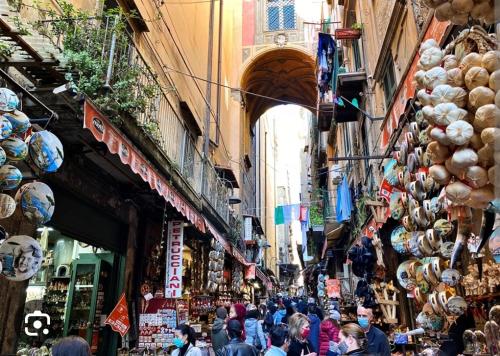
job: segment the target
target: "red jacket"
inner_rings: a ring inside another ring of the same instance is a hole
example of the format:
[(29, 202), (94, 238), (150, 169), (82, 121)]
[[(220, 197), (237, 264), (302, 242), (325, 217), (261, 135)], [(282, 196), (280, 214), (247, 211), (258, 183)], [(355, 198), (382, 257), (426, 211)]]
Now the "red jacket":
[(320, 339), (319, 356), (326, 356), (329, 349), (329, 345), (330, 341), (338, 342), (339, 340), (338, 336), (340, 329), (334, 325), (331, 319), (328, 319), (321, 322), (320, 327)]

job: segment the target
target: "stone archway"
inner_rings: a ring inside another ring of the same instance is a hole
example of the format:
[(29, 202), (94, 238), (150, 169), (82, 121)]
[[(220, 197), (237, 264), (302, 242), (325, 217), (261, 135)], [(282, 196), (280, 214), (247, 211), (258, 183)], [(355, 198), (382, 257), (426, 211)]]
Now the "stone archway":
[[(261, 52), (249, 60), (245, 66), (241, 78), (241, 88), (245, 91), (282, 100), (293, 102), (297, 104), (316, 108), (317, 98), (315, 60), (304, 48), (282, 47), (269, 49)], [(251, 128), (262, 114), (272, 107), (283, 103), (250, 94), (243, 94), (245, 98), (246, 108)]]

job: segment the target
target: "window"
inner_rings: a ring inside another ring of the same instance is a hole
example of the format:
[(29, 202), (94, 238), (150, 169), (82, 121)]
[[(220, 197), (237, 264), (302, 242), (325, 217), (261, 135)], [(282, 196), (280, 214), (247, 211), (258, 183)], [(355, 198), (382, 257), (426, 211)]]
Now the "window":
[(294, 0), (267, 0), (267, 27), (268, 31), (288, 30), (296, 28), (295, 7)]
[(395, 91), (396, 87), (396, 81), (394, 69), (394, 64), (393, 59), (391, 54), (389, 53), (387, 62), (386, 63), (386, 69), (385, 73), (383, 77), (383, 85), (386, 107), (388, 107), (391, 101)]

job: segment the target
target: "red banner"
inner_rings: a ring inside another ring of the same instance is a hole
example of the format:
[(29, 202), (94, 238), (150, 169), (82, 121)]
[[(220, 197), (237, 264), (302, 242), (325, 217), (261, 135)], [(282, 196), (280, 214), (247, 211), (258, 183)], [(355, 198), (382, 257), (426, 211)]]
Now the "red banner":
[(337, 279), (327, 279), (325, 285), (326, 283), (326, 288), (328, 297), (331, 298), (340, 298), (341, 296), (340, 294), (341, 290), (340, 285), (340, 281)]
[(273, 286), (271, 280), (259, 269), (261, 268), (256, 268), (256, 275), (265, 285), (268, 290), (271, 290)]
[[(384, 123), (381, 142), (381, 148), (385, 149), (389, 143), (392, 133), (398, 126), (400, 117), (405, 111), (407, 101), (414, 96), (416, 87), (414, 81), (414, 76), (417, 70), (417, 65), (421, 56), (417, 52), (406, 75), (403, 83), (394, 95), (392, 107), (390, 108), (391, 112)], [(434, 16), (427, 29), (422, 41), (432, 38), (440, 43), (450, 22), (438, 22)]]
[(130, 327), (130, 323), (129, 318), (127, 304), (125, 297), (125, 293), (122, 294), (117, 304), (105, 321), (105, 323), (111, 326), (112, 330), (119, 333), (123, 337), (126, 335)]
[(346, 40), (359, 39), (361, 36), (361, 31), (357, 29), (343, 28), (339, 29), (335, 29), (335, 39), (340, 40)]
[(387, 201), (388, 204), (390, 201), (390, 196), (393, 190), (393, 187), (389, 184), (385, 178), (382, 181), (378, 195)]
[(256, 267), (255, 263), (250, 263), (248, 267), (245, 270), (245, 279), (255, 279), (256, 277)]
[(95, 107), (91, 102), (85, 99), (84, 108), (84, 127), (90, 130), (97, 141), (105, 143), (112, 154), (118, 154), (122, 163), (130, 166), (133, 172), (137, 174), (155, 190), (193, 224), (200, 232), (205, 233), (205, 222), (201, 214), (195, 209), (172, 187), (167, 183), (166, 179), (156, 172), (153, 166), (131, 142), (102, 114)]

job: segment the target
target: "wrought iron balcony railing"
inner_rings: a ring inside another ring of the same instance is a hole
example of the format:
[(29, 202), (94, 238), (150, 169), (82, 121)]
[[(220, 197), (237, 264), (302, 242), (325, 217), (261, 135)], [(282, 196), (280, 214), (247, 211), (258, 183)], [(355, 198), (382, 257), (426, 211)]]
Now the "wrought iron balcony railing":
[[(98, 61), (90, 62), (103, 72), (105, 78), (100, 85), (99, 90), (94, 93), (96, 104), (106, 112), (109, 108), (118, 109), (119, 114), (128, 113), (150, 138), (155, 141), (159, 149), (197, 194), (204, 197), (226, 223), (229, 219), (229, 191), (210, 162), (204, 159), (197, 147), (194, 139), (175, 109), (178, 104), (176, 99), (170, 99), (169, 94), (176, 89), (171, 83), (167, 87), (159, 80), (157, 75), (139, 51), (128, 32), (123, 27), (125, 22), (117, 15), (93, 18), (45, 21), (41, 23), (43, 31), (54, 43), (70, 54), (68, 62), (79, 60), (85, 54)], [(73, 66), (73, 76), (85, 75), (82, 71), (78, 73)], [(85, 35), (80, 38), (75, 36), (76, 30)], [(53, 28), (57, 26), (65, 30), (58, 33)], [(80, 47), (69, 41), (79, 41)], [(72, 21), (69, 25), (63, 21)], [(73, 32), (67, 30), (72, 28)]]

